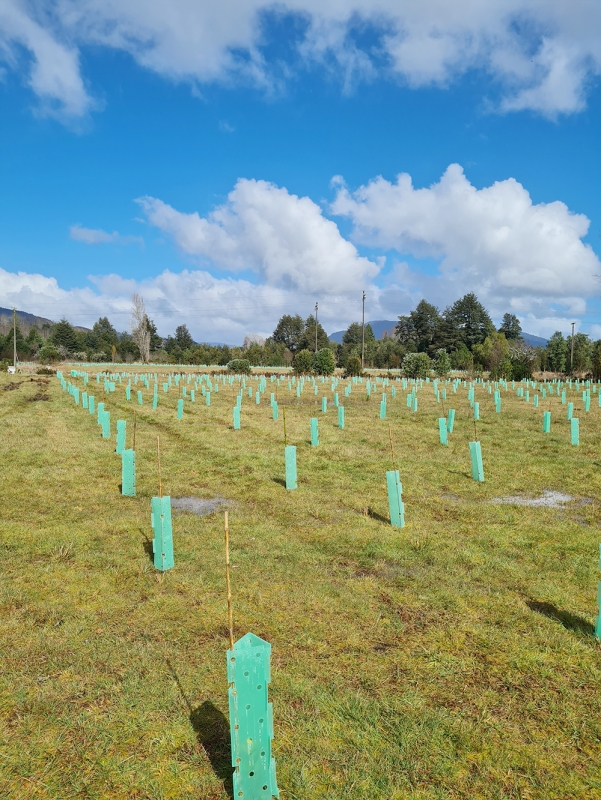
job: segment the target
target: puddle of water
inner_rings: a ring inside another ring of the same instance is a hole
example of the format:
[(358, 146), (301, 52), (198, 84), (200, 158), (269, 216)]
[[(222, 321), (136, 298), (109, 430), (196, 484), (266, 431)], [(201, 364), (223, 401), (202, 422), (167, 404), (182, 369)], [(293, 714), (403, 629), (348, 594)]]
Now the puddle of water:
[(171, 508), (180, 511), (187, 511), (200, 516), (208, 515), (224, 507), (229, 505), (228, 501), (220, 497), (216, 497), (209, 499), (203, 499), (195, 497), (187, 497), (175, 498), (171, 497)]
[(501, 498), (494, 498), (491, 502), (497, 504), (508, 504), (524, 506), (554, 508), (564, 508), (566, 504), (574, 499), (572, 496), (555, 491), (545, 490), (539, 498), (530, 498), (519, 496), (512, 496)]

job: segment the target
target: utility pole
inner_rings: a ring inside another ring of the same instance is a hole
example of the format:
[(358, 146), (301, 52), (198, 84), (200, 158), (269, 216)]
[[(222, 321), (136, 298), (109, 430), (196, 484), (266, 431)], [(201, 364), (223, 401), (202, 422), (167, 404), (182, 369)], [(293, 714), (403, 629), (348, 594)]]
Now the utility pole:
[(315, 307), (315, 353), (317, 353), (318, 343), (318, 302), (316, 302)]
[(570, 363), (571, 370), (571, 374), (573, 371), (573, 366), (574, 344), (574, 332), (575, 324), (573, 321), (571, 324), (572, 329), (571, 344), (571, 365)]
[(365, 336), (365, 302), (366, 294), (363, 289), (362, 296), (362, 345), (361, 366), (364, 370), (364, 358)]
[(13, 309), (13, 331), (14, 353), (14, 367), (16, 372), (17, 353), (16, 340), (16, 306)]

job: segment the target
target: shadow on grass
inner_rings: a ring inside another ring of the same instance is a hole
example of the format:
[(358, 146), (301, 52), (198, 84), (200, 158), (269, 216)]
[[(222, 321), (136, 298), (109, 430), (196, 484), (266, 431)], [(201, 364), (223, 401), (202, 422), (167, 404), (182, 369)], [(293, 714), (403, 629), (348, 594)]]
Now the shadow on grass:
[(223, 787), (229, 798), (233, 800), (233, 768), (231, 764), (231, 743), (229, 725), (227, 720), (221, 711), (210, 701), (206, 701), (194, 709), (184, 691), (178, 676), (170, 660), (166, 659), (167, 666), (189, 711), (189, 719), (196, 736), (198, 742), (204, 750), (218, 779), (223, 782)]
[(473, 480), (473, 477), (471, 473), (462, 471), (453, 470), (447, 469), (446, 471), (451, 474), (452, 474), (464, 477)]
[(233, 771), (231, 764), (231, 748), (229, 724), (222, 712), (210, 701), (206, 701), (190, 712), (190, 722), (196, 734), (198, 742), (202, 745), (209, 759), (215, 775), (223, 782), (224, 789), (230, 798), (233, 798), (233, 783), (232, 779)]
[(153, 543), (142, 530), (141, 532), (144, 540), (143, 547), (151, 562), (154, 566), (154, 560)]
[(377, 512), (370, 508), (368, 508), (368, 516), (372, 519), (376, 520), (390, 526), (390, 519), (387, 517)]
[(531, 610), (559, 623), (569, 630), (588, 636), (594, 636), (594, 626), (584, 618), (566, 611), (562, 611), (550, 602), (540, 601), (530, 599), (525, 602)]
[(286, 481), (283, 479), (279, 477), (273, 477), (272, 480), (273, 482), (278, 484), (286, 488)]

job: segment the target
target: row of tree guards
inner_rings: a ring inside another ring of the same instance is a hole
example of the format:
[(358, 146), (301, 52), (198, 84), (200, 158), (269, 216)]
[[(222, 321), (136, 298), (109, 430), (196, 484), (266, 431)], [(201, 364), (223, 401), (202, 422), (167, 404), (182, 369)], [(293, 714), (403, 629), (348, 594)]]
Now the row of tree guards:
[[(273, 711), (268, 699), (271, 645), (250, 632), (234, 643), (230, 570), (228, 513), (225, 511), (225, 565), (228, 615), (229, 647), (226, 655), (234, 795), (245, 800), (279, 797), (274, 759), (271, 752), (273, 736)], [(171, 498), (162, 494), (160, 439), (157, 435), (158, 496), (151, 498), (151, 521), (153, 532), (153, 561), (156, 569), (164, 572), (174, 567), (173, 537), (171, 513)], [(134, 409), (132, 447), (126, 448), (127, 420), (117, 420), (115, 452), (122, 458), (122, 495), (135, 497), (137, 416)], [(400, 473), (396, 467), (390, 421), (388, 427), (392, 469), (386, 472), (390, 524), (398, 529), (406, 525)], [(526, 381), (526, 386), (517, 387), (516, 395), (529, 404), (531, 388), (539, 388), (543, 400), (555, 393), (567, 407), (567, 418), (570, 423), (572, 445), (579, 445), (579, 419), (573, 416), (574, 403), (566, 400), (566, 390), (559, 381), (536, 385), (535, 381)], [(95, 397), (84, 392), (57, 372), (62, 388), (73, 397), (75, 404), (96, 415), (103, 439), (110, 439), (110, 414), (102, 402), (95, 403)], [(467, 389), (474, 427), (474, 441), (469, 442), (472, 477), (477, 482), (484, 482), (481, 442), (478, 438), (477, 423), (480, 418), (480, 404), (475, 399), (475, 387), (472, 383)], [(285, 483), (287, 490), (297, 490), (297, 447), (288, 443), (285, 405), (283, 411)], [(440, 445), (447, 446), (455, 424), (455, 409), (450, 408), (438, 421)], [(407, 407), (416, 413), (418, 408), (417, 391), (430, 381), (413, 381), (407, 397)], [(585, 412), (589, 412), (591, 392), (598, 393), (601, 408), (601, 396), (598, 387), (587, 382), (583, 390), (577, 381), (575, 386), (582, 394)], [(337, 408), (339, 429), (345, 428), (344, 406), (339, 403), (337, 388), (338, 382), (335, 378), (332, 382), (333, 403)], [(194, 389), (188, 394), (186, 386), (181, 386), (182, 394), (177, 403), (177, 419), (183, 419), (185, 399), (195, 400)], [(243, 385), (236, 399), (233, 417), (233, 429), (240, 431)], [(510, 389), (505, 381), (494, 382), (495, 413), (500, 413), (502, 406), (500, 391)], [(312, 416), (309, 423), (311, 447), (319, 447), (319, 420)], [(432, 381), (434, 393), (443, 410), (448, 387), (439, 388), (439, 381)], [(594, 634), (601, 640), (601, 581), (599, 581), (597, 599), (599, 610)], [(551, 407), (543, 413), (542, 431), (549, 434), (551, 427)], [(384, 391), (380, 404), (380, 419), (387, 418), (387, 395)], [(170, 376), (163, 386), (165, 392), (182, 380), (181, 376)], [(115, 390), (113, 376), (104, 376), (105, 392), (109, 394)], [(278, 420), (278, 404), (275, 393), (271, 393), (272, 418)], [(255, 396), (257, 405), (266, 387), (265, 377), (260, 376), (260, 387)], [(153, 410), (158, 405), (158, 380), (154, 375)], [(89, 375), (72, 371), (72, 377), (84, 377), (84, 386), (88, 383)], [(532, 407), (539, 407), (539, 393), (534, 393)], [(131, 399), (131, 380), (126, 387), (126, 401)], [(203, 386), (206, 404), (210, 406), (210, 392)], [(327, 397), (322, 397), (322, 413), (328, 410)], [(454, 394), (461, 382), (457, 379), (450, 384)], [(369, 380), (365, 386), (368, 398), (373, 388)], [(245, 376), (236, 376), (230, 383), (246, 381)], [(493, 384), (481, 382), (491, 394)], [(407, 390), (410, 384), (404, 378), (400, 384)], [(395, 399), (397, 386), (392, 384), (391, 395)], [(299, 398), (304, 388), (302, 382), (296, 393)], [(345, 388), (345, 397), (352, 391), (352, 385)], [(138, 404), (144, 403), (139, 389)], [(145, 384), (149, 389), (148, 376), (143, 376)], [(599, 566), (601, 571), (601, 544)], [(219, 391), (216, 384), (211, 390)]]

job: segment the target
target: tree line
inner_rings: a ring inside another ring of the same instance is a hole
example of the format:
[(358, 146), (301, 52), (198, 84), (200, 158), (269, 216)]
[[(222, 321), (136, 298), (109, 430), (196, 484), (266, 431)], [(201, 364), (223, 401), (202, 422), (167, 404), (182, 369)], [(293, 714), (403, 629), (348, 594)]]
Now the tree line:
[[(64, 318), (51, 326), (16, 326), (18, 360), (38, 360), (45, 363), (67, 359), (91, 362), (121, 362), (142, 361), (197, 365), (226, 365), (235, 359), (245, 359), (251, 366), (294, 367), (298, 372), (327, 374), (339, 366), (351, 375), (360, 373), (362, 354), (365, 368), (403, 369), (405, 373), (416, 377), (434, 371), (442, 375), (453, 369), (475, 373), (488, 372), (492, 378), (521, 379), (539, 371), (588, 374), (596, 379), (601, 377), (601, 340), (593, 341), (583, 332), (567, 338), (559, 331), (553, 334), (545, 348), (528, 346), (521, 337), (521, 327), (516, 315), (506, 313), (499, 328), (495, 328), (489, 314), (473, 293), (468, 293), (442, 311), (423, 299), (409, 314), (399, 316), (393, 334), (376, 341), (371, 325), (352, 322), (344, 332), (341, 344), (332, 341), (314, 316), (283, 315), (269, 338), (248, 337), (242, 347), (195, 343), (186, 325), (179, 325), (173, 334), (163, 338), (145, 311), (142, 298), (134, 296), (131, 332), (118, 332), (107, 317), (100, 317), (90, 330), (77, 329)], [(3, 335), (0, 331), (0, 359), (13, 360), (13, 327)]]

